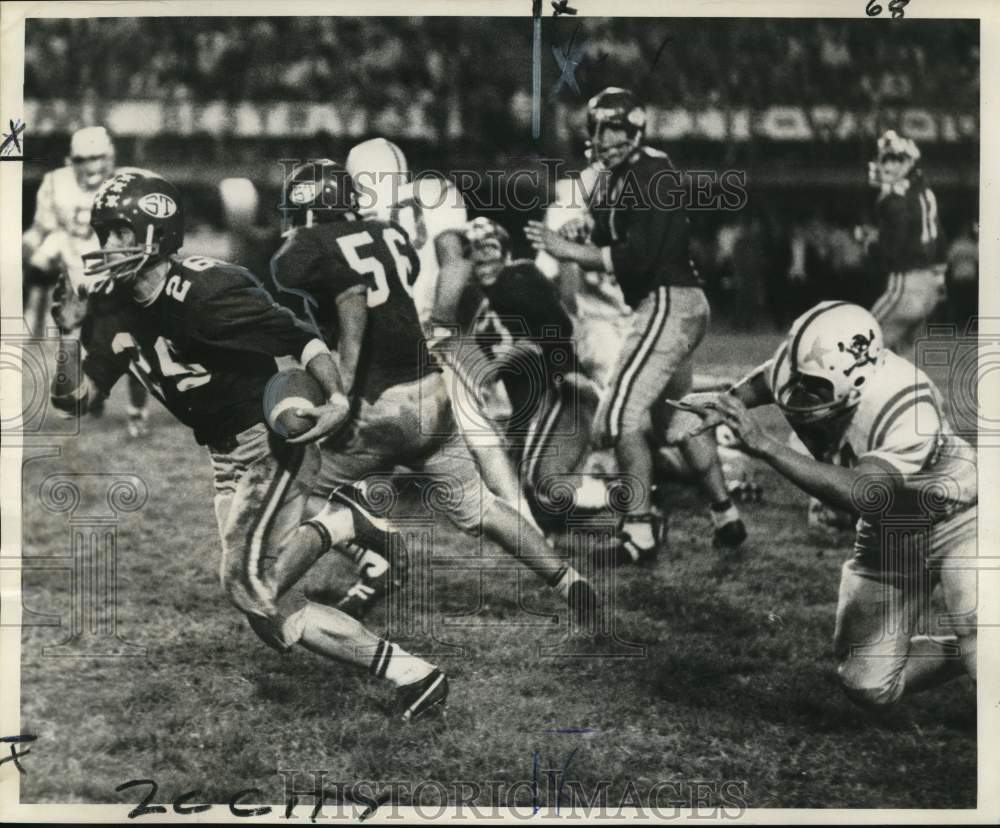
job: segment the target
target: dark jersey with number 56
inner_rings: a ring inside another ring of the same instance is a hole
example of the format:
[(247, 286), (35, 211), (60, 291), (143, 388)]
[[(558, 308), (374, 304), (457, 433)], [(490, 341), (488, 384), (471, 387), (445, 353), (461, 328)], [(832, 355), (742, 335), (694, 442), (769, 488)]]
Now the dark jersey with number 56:
[(432, 369), (412, 295), (412, 287), (419, 273), (419, 259), (406, 233), (398, 224), (371, 219), (325, 223), (294, 229), (272, 260), (272, 275), (281, 302), (297, 313), (306, 315), (320, 329), (331, 349), (339, 346), (337, 298), (351, 287), (362, 286), (367, 290), (368, 317), (353, 392), (371, 403), (390, 386), (415, 381)]
[(207, 257), (194, 256), (186, 258), (172, 257), (165, 283), (159, 294), (145, 306), (115, 294), (98, 298), (80, 336), (87, 352), (82, 369), (104, 395), (127, 370), (136, 375), (176, 418), (192, 429), (198, 443), (218, 443), (263, 420), (263, 388), (277, 369), (276, 356), (300, 357), (306, 345), (319, 339), (318, 331), (275, 302), (249, 270)]

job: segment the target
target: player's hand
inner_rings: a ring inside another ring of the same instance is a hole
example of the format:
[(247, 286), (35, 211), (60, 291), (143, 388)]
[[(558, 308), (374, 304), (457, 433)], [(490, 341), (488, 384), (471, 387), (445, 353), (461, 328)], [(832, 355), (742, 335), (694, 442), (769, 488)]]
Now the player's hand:
[(330, 436), (338, 431), (345, 423), (350, 413), (350, 402), (344, 394), (335, 394), (328, 403), (312, 408), (295, 409), (295, 415), (315, 421), (313, 427), (297, 437), (288, 439), (287, 442), (294, 444), (307, 443), (318, 441)]
[(73, 284), (68, 274), (64, 272), (60, 277), (53, 292), (52, 316), (60, 332), (65, 335), (77, 330), (81, 327), (88, 309), (88, 303), (87, 294), (77, 289)]
[(722, 417), (722, 423), (730, 427), (745, 452), (753, 456), (760, 456), (766, 453), (768, 441), (772, 438), (767, 435), (738, 398), (731, 394), (721, 394), (713, 401), (706, 404), (707, 408), (716, 412)]
[(724, 421), (722, 414), (710, 406), (720, 395), (716, 392), (690, 393), (678, 401), (666, 400), (667, 405), (674, 409), (666, 442), (670, 446), (678, 445), (709, 430), (713, 430)]
[(536, 251), (545, 251), (558, 260), (572, 260), (577, 244), (549, 228), (539, 221), (529, 221), (525, 229), (525, 235)]

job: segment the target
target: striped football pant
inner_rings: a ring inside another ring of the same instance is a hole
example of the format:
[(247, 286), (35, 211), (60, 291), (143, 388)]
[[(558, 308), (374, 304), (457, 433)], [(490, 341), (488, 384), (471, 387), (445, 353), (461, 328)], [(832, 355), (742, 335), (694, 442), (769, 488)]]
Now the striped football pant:
[(872, 306), (871, 311), (882, 327), (885, 347), (906, 357), (924, 324), (944, 297), (944, 267), (940, 266), (890, 274), (886, 290)]
[(210, 450), (215, 492), (214, 504), (222, 546), (220, 577), (223, 588), (232, 603), (250, 615), (272, 618), (277, 614), (277, 601), (288, 584), (278, 574), (286, 564), (281, 558), (281, 541), (303, 521), (306, 505), (320, 464), (318, 448), (312, 445), (292, 446), (273, 436), (262, 422), (238, 434), (233, 445), (223, 450)]
[(590, 426), (599, 401), (593, 384), (585, 382), (567, 381), (550, 388), (541, 399), (527, 429), (512, 430), (508, 437), (521, 482), (528, 492), (540, 494), (577, 472), (585, 459), (590, 445)]
[(707, 330), (710, 316), (709, 306), (703, 291), (697, 287), (671, 287), (661, 286), (648, 295), (638, 306), (632, 318), (632, 325), (620, 354), (611, 380), (595, 416), (593, 431), (594, 445), (604, 447), (615, 444), (621, 435), (650, 429), (650, 411), (668, 397), (677, 399), (690, 391), (693, 377), (692, 355)]

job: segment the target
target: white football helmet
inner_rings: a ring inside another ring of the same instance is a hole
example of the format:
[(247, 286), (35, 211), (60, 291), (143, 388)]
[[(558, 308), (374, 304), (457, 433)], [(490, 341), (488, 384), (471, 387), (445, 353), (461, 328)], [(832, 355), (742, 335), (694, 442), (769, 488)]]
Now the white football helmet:
[(113, 175), (115, 166), (115, 150), (111, 139), (106, 129), (102, 126), (93, 126), (79, 129), (72, 135), (68, 162), (72, 164), (78, 184), (83, 190), (96, 190), (99, 185)]
[(799, 317), (793, 324), (772, 368), (772, 385), (775, 400), (788, 419), (798, 424), (818, 423), (840, 415), (854, 408), (871, 385), (884, 360), (883, 335), (879, 323), (869, 311), (857, 305), (840, 301), (827, 301), (819, 304)]
[(399, 187), (409, 181), (409, 170), (406, 158), (401, 149), (394, 143), (384, 138), (379, 137), (362, 142), (351, 149), (347, 157), (345, 166), (353, 181), (358, 200), (359, 210), (363, 212), (375, 211), (380, 207), (390, 207), (398, 201), (397, 195)]

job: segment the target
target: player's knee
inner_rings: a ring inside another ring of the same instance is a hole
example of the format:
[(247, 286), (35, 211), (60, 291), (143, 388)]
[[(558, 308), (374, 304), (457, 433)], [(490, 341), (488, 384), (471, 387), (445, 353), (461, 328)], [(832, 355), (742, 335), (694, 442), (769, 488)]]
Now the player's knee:
[(488, 523), (496, 504), (505, 502), (484, 487), (483, 491), (477, 493), (473, 496), (464, 496), (461, 501), (448, 510), (448, 517), (455, 526), (465, 532), (475, 532)]
[(838, 676), (842, 689), (847, 697), (860, 706), (872, 709), (884, 709), (897, 703), (903, 695), (904, 687), (902, 671), (874, 680), (870, 676), (860, 675), (853, 660), (849, 659), (840, 663), (838, 670)]

